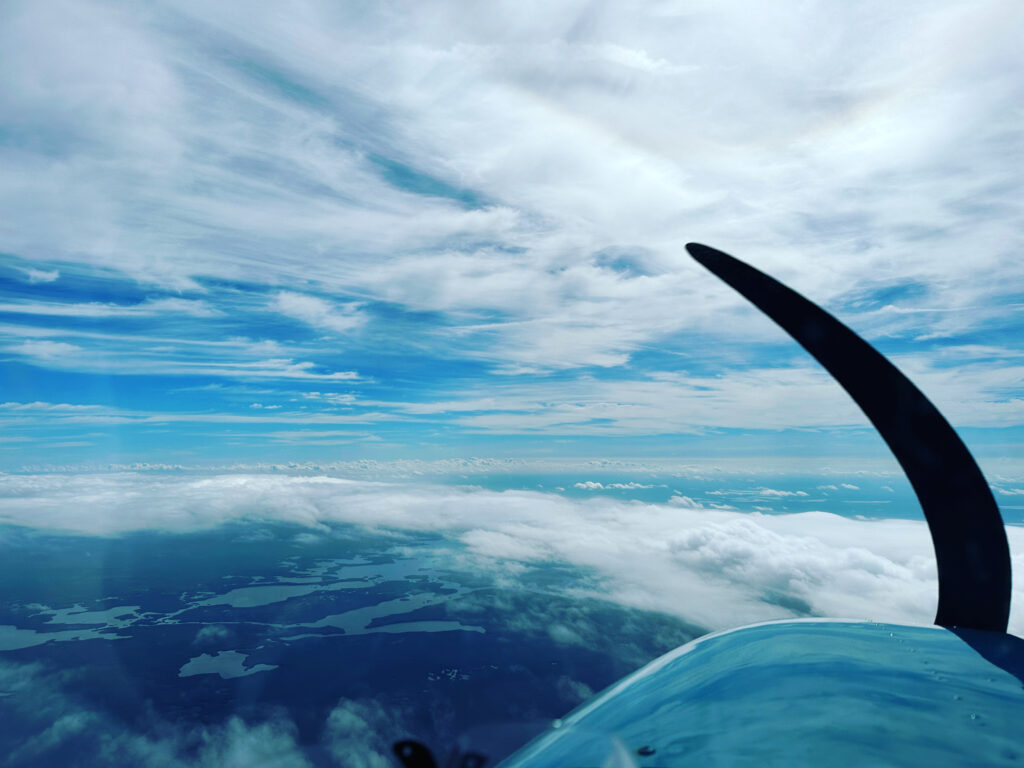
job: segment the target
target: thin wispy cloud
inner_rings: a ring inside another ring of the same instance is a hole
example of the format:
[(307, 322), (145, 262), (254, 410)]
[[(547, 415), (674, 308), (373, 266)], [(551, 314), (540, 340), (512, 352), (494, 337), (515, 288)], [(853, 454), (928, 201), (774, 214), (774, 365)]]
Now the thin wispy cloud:
[(175, 315), (186, 315), (196, 317), (215, 317), (221, 313), (202, 301), (171, 298), (164, 298), (144, 302), (136, 305), (123, 305), (95, 303), (75, 304), (30, 302), (22, 303), (0, 303), (0, 313), (58, 316), (81, 318), (100, 318), (150, 316), (165, 313)]
[(234, 361), (198, 362), (187, 360), (168, 360), (159, 356), (140, 357), (112, 356), (96, 357), (88, 354), (82, 347), (62, 342), (39, 340), (24, 342), (18, 345), (6, 347), (5, 351), (28, 358), (37, 365), (62, 370), (72, 369), (80, 372), (132, 376), (142, 375), (175, 377), (194, 376), (222, 378), (322, 381), (353, 381), (360, 378), (357, 371), (318, 371), (315, 362), (274, 359), (238, 362)]
[(15, 354), (27, 356), (36, 360), (49, 362), (70, 357), (78, 357), (82, 351), (81, 347), (69, 343), (44, 340), (30, 340), (17, 345), (6, 347), (5, 351)]

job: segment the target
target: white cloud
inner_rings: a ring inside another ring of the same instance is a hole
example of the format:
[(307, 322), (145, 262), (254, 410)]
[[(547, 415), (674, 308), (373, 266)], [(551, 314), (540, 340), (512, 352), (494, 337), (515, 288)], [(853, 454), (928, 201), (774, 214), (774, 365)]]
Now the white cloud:
[(33, 268), (25, 268), (23, 271), (27, 278), (29, 283), (33, 284), (48, 283), (53, 282), (59, 278), (60, 274), (59, 270), (44, 270)]
[[(730, 368), (719, 375), (701, 375), (682, 371), (611, 380), (586, 377), (556, 382), (522, 377), (509, 382), (491, 383), (435, 401), (386, 404), (411, 414), (452, 414), (461, 426), (477, 430), (508, 434), (591, 434), (595, 435), (693, 433), (716, 427), (751, 429), (781, 429), (795, 427), (869, 427), (869, 422), (849, 397), (828, 374), (809, 361), (799, 366)], [(1024, 424), (1024, 398), (1010, 397), (1024, 372), (1013, 367), (991, 366), (950, 369), (921, 368), (917, 359), (909, 372), (955, 426), (1004, 426)]]
[[(748, 257), (825, 303), (854, 291), (912, 282), (927, 286), (935, 313), (881, 312), (867, 319), (873, 332), (951, 333), (998, 321), (1003, 297), (1019, 292), (1020, 169), (1006, 160), (1022, 146), (1014, 105), (1021, 102), (1019, 12), (1004, 4), (849, 4), (840, 10), (783, 2), (770, 15), (740, 3), (702, 4), (674, 14), (662, 6), (627, 3), (600, 6), (492, 4), (485, 15), (455, 2), (355, 14), (332, 3), (307, 2), (294, 14), (236, 4), (183, 3), (177, 11), (204, 31), (188, 37), (158, 9), (84, 3), (12, 5), (0, 39), (6, 83), (0, 104), (18, 141), (5, 154), (0, 245), (8, 253), (36, 253), (111, 268), (144, 282), (195, 288), (198, 278), (259, 279), (292, 294), (313, 279), (322, 295), (359, 295), (445, 313), (470, 334), (463, 352), (515, 370), (624, 363), (638, 350), (677, 331), (773, 338), (758, 317), (681, 255), (686, 240), (705, 239)], [(355, 327), (348, 311), (321, 310), (305, 301), (297, 319), (340, 334)], [(432, 181), (418, 194), (389, 181), (376, 159), (385, 157)], [(229, 53), (235, 45), (279, 78), (254, 77)], [(599, 256), (614, 250), (631, 253), (632, 269), (609, 266)], [(502, 320), (482, 329), (480, 314), (497, 312)]]
[[(361, 482), (321, 476), (239, 475), (190, 476), (125, 474), (108, 475), (0, 475), (0, 520), (38, 528), (108, 536), (131, 530), (187, 531), (244, 519), (282, 520), (314, 528), (326, 523), (349, 523), (377, 530), (438, 531), (465, 548), (466, 568), (499, 568), (506, 562), (513, 569), (545, 562), (566, 562), (600, 578), (601, 589), (582, 591), (634, 607), (665, 611), (702, 626), (716, 628), (793, 615), (793, 605), (804, 603), (814, 615), (928, 623), (936, 601), (934, 554), (924, 521), (850, 519), (822, 512), (764, 515), (704, 507), (690, 500), (661, 505), (622, 502), (601, 495), (584, 501), (527, 491), (494, 492), (454, 487)], [(1010, 527), (1008, 533), (1016, 569), (1024, 568), (1024, 528)], [(1024, 586), (1014, 590), (1011, 630), (1024, 633)]]
[(272, 309), (284, 315), (298, 319), (317, 329), (343, 334), (347, 333), (362, 325), (366, 320), (366, 316), (360, 312), (358, 304), (347, 304), (338, 308), (333, 304), (318, 297), (291, 292), (279, 292), (271, 303)]
[(221, 339), (186, 338), (129, 333), (116, 333), (81, 330), (77, 328), (62, 328), (7, 324), (0, 326), (0, 334), (15, 337), (54, 337), (84, 339), (115, 344), (135, 344), (143, 343), (163, 348), (185, 346), (193, 356), (197, 353), (195, 348), (206, 348), (232, 350), (260, 356), (287, 354), (288, 348), (275, 341), (266, 339), (257, 341), (244, 337)]
[(39, 361), (47, 362), (63, 360), (70, 357), (76, 359), (83, 351), (81, 347), (64, 342), (56, 342), (48, 340), (29, 340), (16, 345), (5, 347), (5, 351), (33, 358)]
[(677, 494), (670, 497), (668, 503), (677, 506), (683, 507), (689, 509), (699, 509), (703, 508), (702, 505), (697, 502), (689, 496), (681, 495)]
[(203, 301), (175, 298), (149, 299), (135, 305), (92, 303), (23, 302), (19, 303), (8, 302), (0, 304), (0, 312), (21, 314), (92, 318), (136, 317), (166, 314), (196, 317), (212, 317), (223, 314)]
[[(76, 329), (0, 325), (0, 340), (7, 338), (14, 342), (0, 348), (7, 352), (21, 355), (37, 366), (62, 371), (68, 370), (109, 375), (198, 376), (244, 379), (318, 381), (331, 382), (360, 380), (359, 372), (348, 370), (332, 370), (309, 360), (296, 359), (301, 355), (323, 355), (323, 350), (284, 345), (272, 340), (255, 340), (244, 337), (208, 339), (191, 339), (174, 336), (84, 331)], [(149, 303), (162, 311), (175, 313), (176, 299)], [(166, 323), (179, 324), (181, 317), (160, 320), (166, 334)], [(294, 392), (276, 392), (268, 388), (260, 394), (300, 395)], [(190, 305), (184, 309), (194, 315), (207, 313)], [(344, 395), (329, 395), (333, 403)]]
[[(778, 428), (797, 425), (808, 426), (867, 425), (867, 421), (853, 403), (824, 371), (809, 367), (781, 369), (753, 368), (722, 375), (658, 374), (638, 380), (605, 380), (586, 378), (554, 384), (548, 381), (518, 379), (512, 383), (487, 386), (489, 400), (481, 397), (482, 392), (466, 392), (466, 405), (482, 412), (457, 416), (457, 423), (467, 428), (498, 433), (540, 434), (654, 434), (703, 432), (707, 427)], [(459, 413), (458, 401), (444, 403), (445, 412)], [(428, 411), (429, 405), (409, 407), (409, 412)]]
[(273, 441), (295, 445), (345, 445), (358, 442), (373, 441), (381, 441), (380, 437), (369, 432), (353, 430), (286, 430), (270, 432), (265, 435)]
[(575, 483), (573, 487), (585, 490), (628, 490), (649, 489), (655, 487), (653, 484), (644, 484), (633, 481), (625, 483), (617, 482), (607, 483), (603, 483), (596, 481), (585, 481)]
[[(277, 712), (248, 720), (233, 715), (218, 722), (187, 725), (179, 720), (168, 720), (152, 711), (139, 723), (129, 724), (82, 703), (82, 697), (71, 693), (60, 673), (47, 671), (41, 664), (0, 664), (0, 687), (15, 694), (4, 701), (26, 733), (15, 749), (4, 756), (13, 765), (32, 765), (52, 762), (54, 757), (73, 749), (77, 759), (90, 764), (102, 764), (117, 754), (117, 761), (148, 768), (248, 768), (255, 765), (270, 768), (309, 768), (319, 762), (298, 739), (298, 727), (288, 716)], [(407, 733), (403, 712), (370, 699), (342, 699), (328, 712), (316, 753), (325, 748), (336, 764), (364, 768), (386, 768), (391, 765), (389, 736)]]
[[(805, 497), (809, 497), (808, 493), (801, 490), (792, 491), (762, 487), (756, 490), (738, 489), (707, 491), (708, 495), (721, 496), (750, 497), (755, 497), (760, 499), (771, 498)], [(836, 486), (818, 486), (824, 488), (835, 487)]]
[[(684, 372), (651, 374), (630, 379), (610, 381), (586, 377), (568, 381), (520, 378), (443, 394), (439, 399), (416, 402), (364, 399), (362, 405), (414, 416), (448, 417), (464, 429), (504, 434), (642, 435), (703, 432), (709, 428), (782, 429), (792, 427), (868, 427), (867, 419), (826, 372), (808, 363), (799, 367), (733, 369), (721, 375), (697, 375)], [(311, 362), (285, 358), (259, 358), (260, 346), (242, 341), (211, 349), (210, 355), (198, 356), (187, 348), (165, 352), (154, 351), (141, 358), (137, 345), (109, 355), (100, 351), (70, 356), (74, 349), (66, 342), (33, 339), (5, 348), (11, 352), (31, 355), (36, 364), (62, 369), (165, 375), (202, 375), (242, 379), (330, 381), (359, 380), (358, 371), (321, 371)], [(922, 368), (919, 358), (906, 358), (899, 361), (956, 426), (1006, 426), (1024, 423), (1024, 399), (1011, 397), (1024, 369), (983, 365), (946, 369)], [(355, 404), (352, 393), (304, 393), (299, 396), (335, 405)]]
[(321, 400), (332, 405), (346, 406), (355, 404), (357, 399), (355, 395), (350, 393), (332, 393), (310, 392), (304, 392), (299, 395), (304, 399)]
[(9, 401), (0, 404), (2, 410), (19, 412), (24, 411), (37, 411), (71, 413), (93, 412), (107, 410), (104, 406), (96, 405), (85, 405), (61, 403), (49, 403), (40, 401), (30, 402), (29, 403)]
[(45, 424), (134, 424), (199, 423), (295, 424), (306, 426), (320, 424), (357, 424), (393, 420), (394, 415), (373, 411), (351, 414), (289, 412), (272, 409), (272, 413), (264, 415), (251, 415), (247, 413), (234, 413), (171, 411), (138, 411), (98, 405), (85, 405), (38, 402), (27, 403), (17, 402), (0, 403), (0, 419), (9, 426), (28, 426)]
[(394, 740), (389, 741), (388, 735), (407, 732), (401, 721), (401, 714), (372, 700), (343, 700), (332, 710), (327, 719), (324, 735), (330, 753), (338, 765), (352, 766), (352, 768), (388, 768), (393, 765), (391, 747)]
[(193, 642), (195, 645), (203, 645), (213, 643), (220, 643), (229, 640), (233, 637), (232, 631), (224, 625), (216, 624), (206, 624), (199, 629)]
[(5, 347), (5, 351), (26, 356), (36, 365), (57, 370), (72, 370), (85, 372), (123, 375), (204, 376), (242, 379), (328, 381), (353, 381), (361, 379), (357, 371), (347, 370), (319, 372), (317, 363), (284, 358), (252, 359), (251, 355), (242, 355), (240, 359), (226, 359), (215, 357), (204, 359), (194, 359), (175, 350), (152, 349), (143, 351), (131, 350), (119, 355), (110, 350), (94, 350), (87, 352), (86, 348), (64, 342), (45, 340), (26, 341)]

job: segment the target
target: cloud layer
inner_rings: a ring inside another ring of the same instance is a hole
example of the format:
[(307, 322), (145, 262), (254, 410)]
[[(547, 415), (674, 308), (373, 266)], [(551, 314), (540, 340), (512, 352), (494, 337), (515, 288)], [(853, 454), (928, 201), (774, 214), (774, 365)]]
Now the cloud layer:
[[(0, 520), (39, 529), (107, 535), (143, 530), (177, 532), (204, 529), (242, 519), (288, 521), (316, 530), (333, 523), (348, 523), (379, 531), (436, 531), (456, 547), (444, 551), (467, 568), (493, 572), (515, 581), (524, 566), (564, 562), (597, 579), (598, 588), (580, 580), (577, 594), (604, 597), (628, 606), (661, 611), (713, 630), (773, 618), (809, 615), (930, 623), (937, 597), (934, 557), (924, 522), (909, 520), (859, 520), (819, 511), (773, 515), (704, 507), (697, 503), (656, 505), (597, 497), (575, 500), (551, 494), (521, 491), (494, 492), (471, 488), (367, 482), (325, 477), (248, 475), (164, 476), (125, 473), (116, 475), (2, 476)], [(1022, 528), (1010, 526), (1008, 532), (1017, 570), (1024, 568)], [(1024, 632), (1020, 587), (1014, 593), (1011, 631)]]

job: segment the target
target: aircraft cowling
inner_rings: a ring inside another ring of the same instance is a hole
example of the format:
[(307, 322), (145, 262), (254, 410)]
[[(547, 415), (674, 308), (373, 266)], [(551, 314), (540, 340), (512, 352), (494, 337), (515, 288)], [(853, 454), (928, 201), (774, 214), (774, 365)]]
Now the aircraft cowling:
[(771, 765), (1018, 766), (1024, 762), (1024, 640), (998, 632), (832, 620), (797, 620), (756, 625), (705, 636), (662, 656), (584, 704), (551, 729), (501, 763), (502, 768), (642, 767)]

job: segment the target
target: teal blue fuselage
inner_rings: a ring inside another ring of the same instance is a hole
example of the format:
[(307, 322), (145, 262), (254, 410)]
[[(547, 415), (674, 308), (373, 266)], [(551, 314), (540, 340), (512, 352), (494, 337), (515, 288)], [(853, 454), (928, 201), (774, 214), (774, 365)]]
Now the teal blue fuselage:
[(751, 626), (703, 637), (660, 658), (600, 694), (502, 763), (503, 768), (568, 768), (572, 766), (856, 765), (931, 766), (1024, 765), (1024, 658), (1021, 639), (995, 632), (957, 632), (942, 628), (839, 621), (792, 621)]

